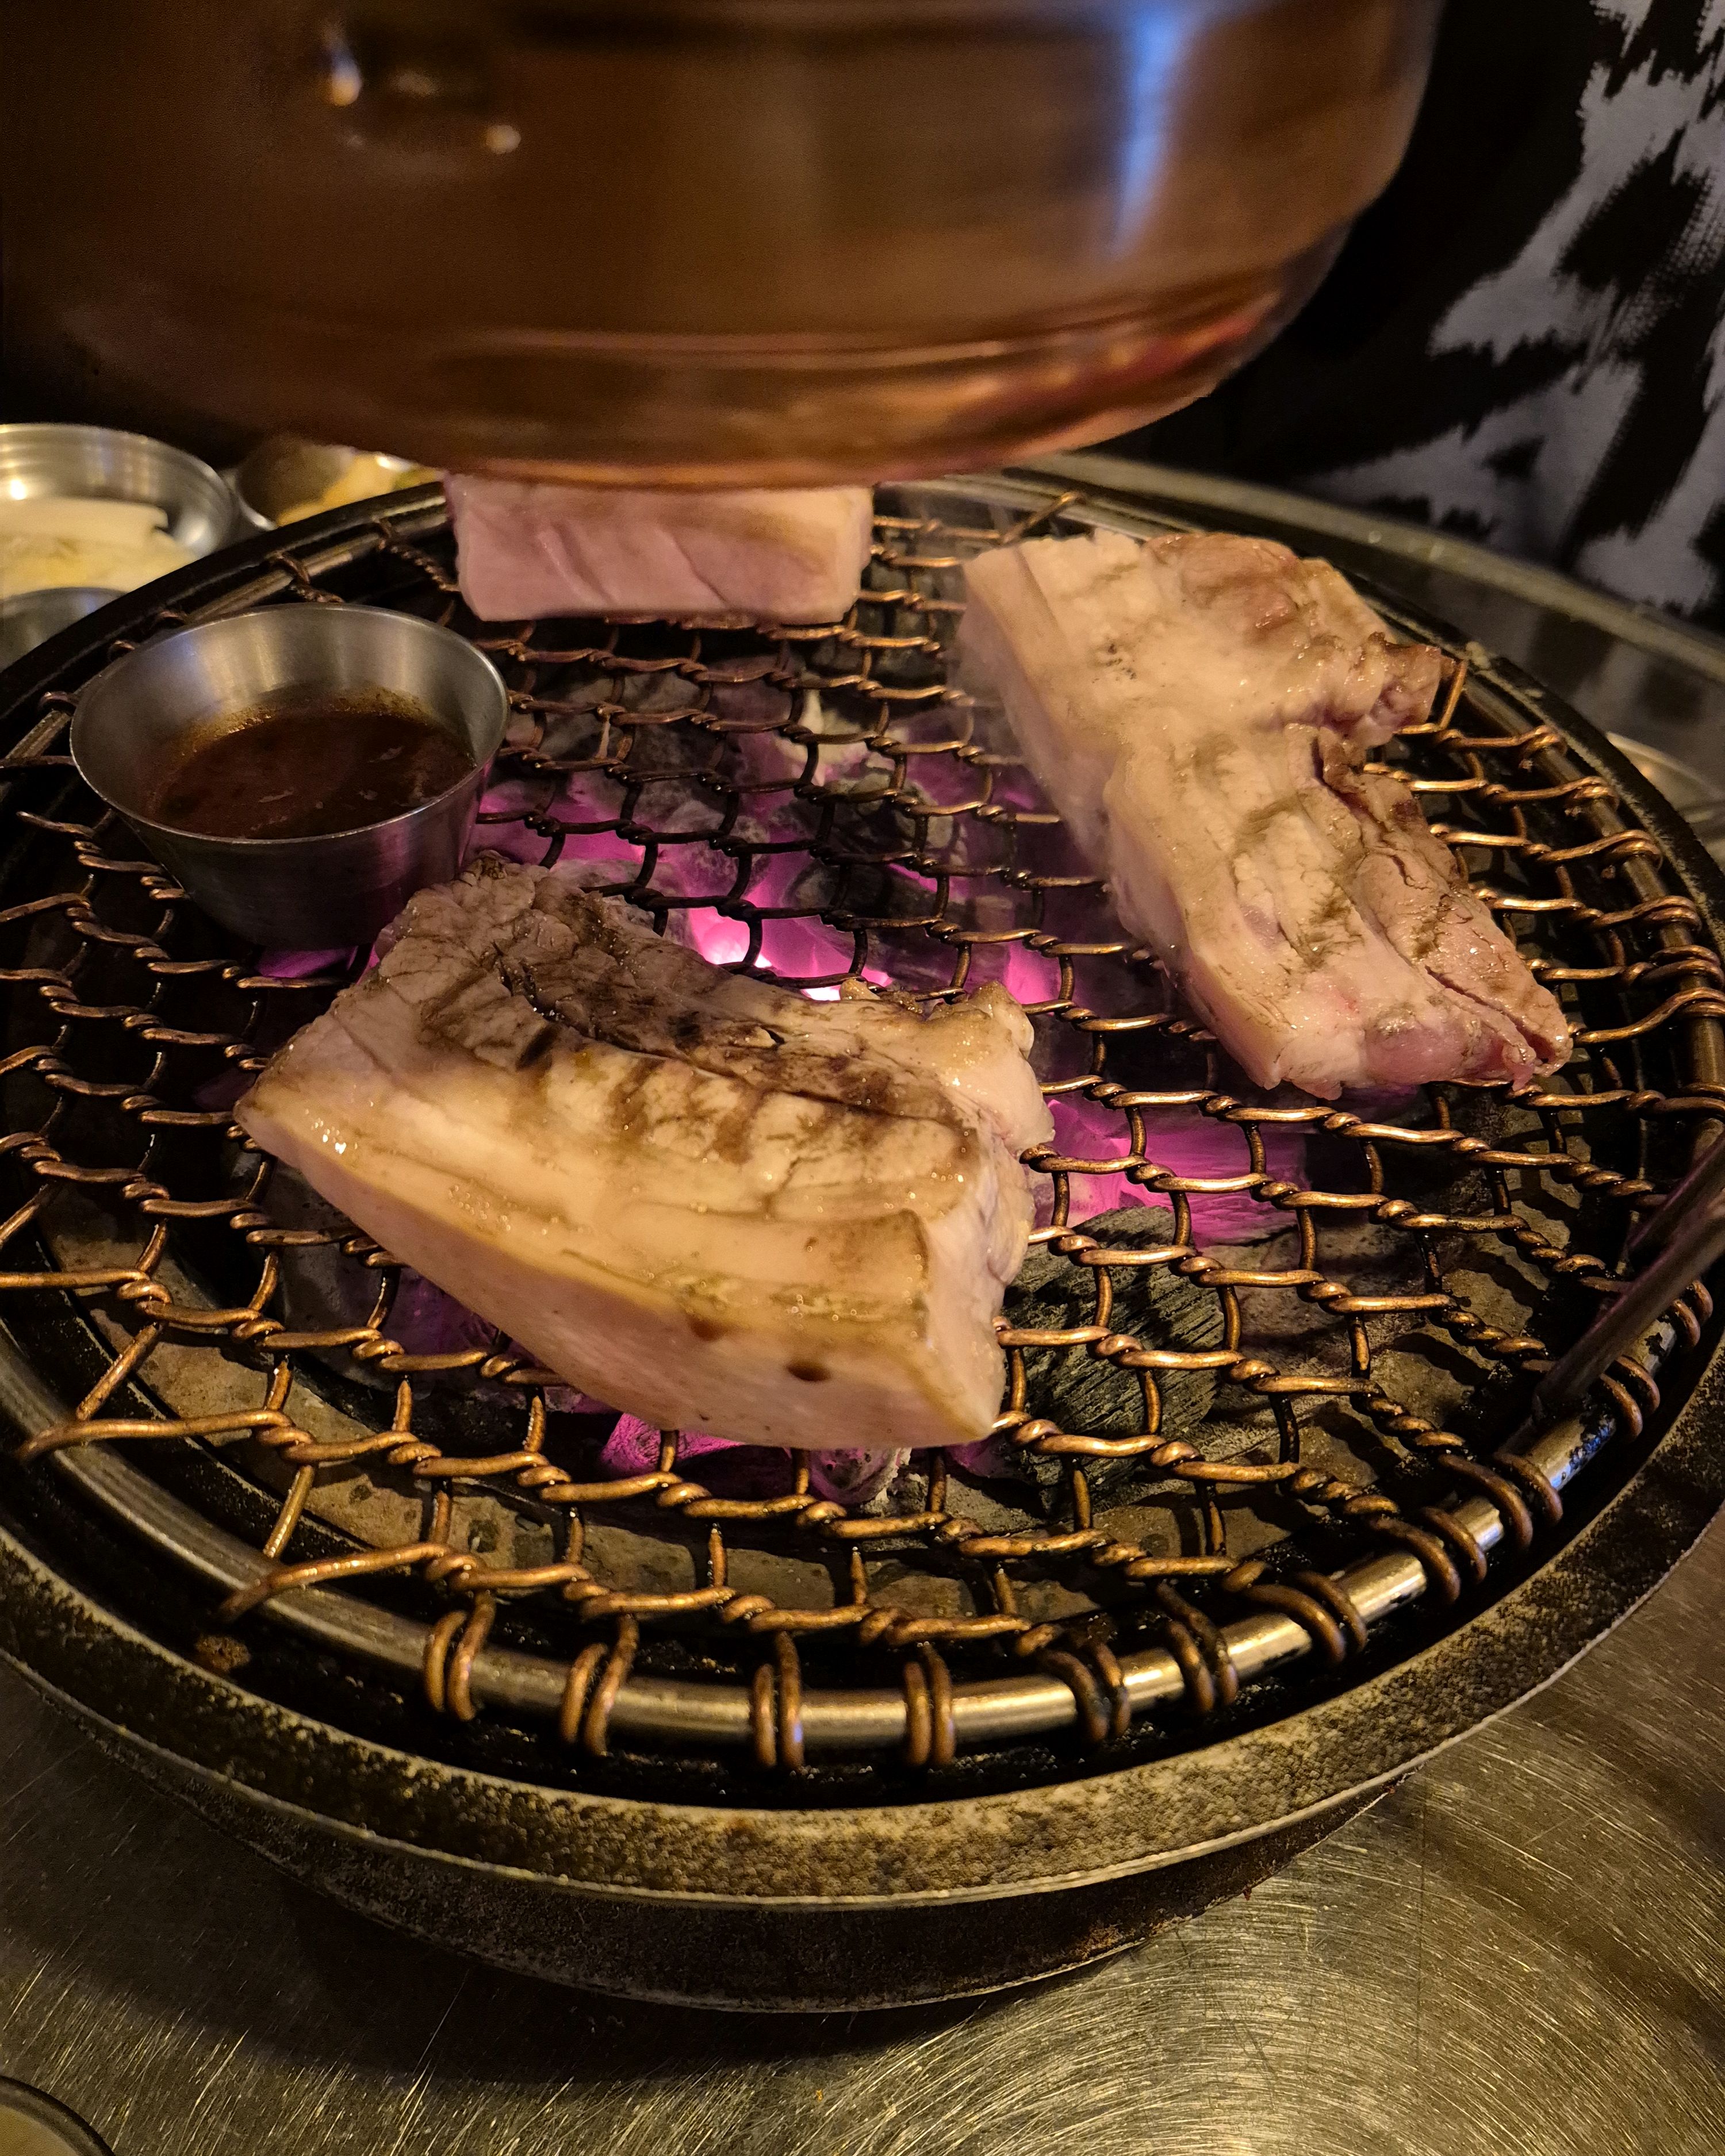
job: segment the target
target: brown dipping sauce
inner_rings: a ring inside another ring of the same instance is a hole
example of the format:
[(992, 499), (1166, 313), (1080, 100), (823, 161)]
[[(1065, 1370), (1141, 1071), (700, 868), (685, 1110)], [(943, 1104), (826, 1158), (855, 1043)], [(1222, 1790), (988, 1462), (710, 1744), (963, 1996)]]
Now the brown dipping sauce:
[(349, 831), (403, 814), (443, 793), (475, 767), (467, 748), (416, 700), (386, 690), (369, 689), (277, 699), (198, 735), (157, 787), (146, 812), (151, 821), (213, 838), (280, 839), (319, 836)]

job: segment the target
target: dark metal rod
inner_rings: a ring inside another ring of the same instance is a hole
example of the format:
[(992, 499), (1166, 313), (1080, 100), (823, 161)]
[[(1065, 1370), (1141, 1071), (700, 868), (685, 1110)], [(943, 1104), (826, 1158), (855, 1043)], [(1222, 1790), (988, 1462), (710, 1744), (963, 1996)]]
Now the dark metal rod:
[(1717, 1135), (1691, 1169), (1656, 1210), (1638, 1227), (1630, 1241), (1630, 1254), (1645, 1255), (1662, 1247), (1694, 1212), (1710, 1209), (1725, 1192), (1725, 1147), (1717, 1144)]
[(1666, 1223), (1666, 1207), (1648, 1225), (1666, 1222), (1656, 1255), (1548, 1371), (1535, 1391), (1524, 1431), (1542, 1429), (1574, 1411), (1613, 1360), (1641, 1337), (1664, 1311), (1725, 1251), (1725, 1147), (1715, 1145), (1676, 1195), (1680, 1196), (1692, 1185), (1707, 1195), (1683, 1208), (1682, 1216)]

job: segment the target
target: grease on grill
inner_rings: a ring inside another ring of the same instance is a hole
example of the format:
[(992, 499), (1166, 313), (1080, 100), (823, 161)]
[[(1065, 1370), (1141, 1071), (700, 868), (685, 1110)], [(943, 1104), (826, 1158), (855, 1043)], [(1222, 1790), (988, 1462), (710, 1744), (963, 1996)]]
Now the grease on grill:
[(169, 828), (219, 838), (309, 838), (354, 830), (403, 814), (446, 792), (474, 767), (465, 746), (418, 701), (380, 688), (277, 698), (203, 731), (158, 784), (146, 811), (152, 820)]

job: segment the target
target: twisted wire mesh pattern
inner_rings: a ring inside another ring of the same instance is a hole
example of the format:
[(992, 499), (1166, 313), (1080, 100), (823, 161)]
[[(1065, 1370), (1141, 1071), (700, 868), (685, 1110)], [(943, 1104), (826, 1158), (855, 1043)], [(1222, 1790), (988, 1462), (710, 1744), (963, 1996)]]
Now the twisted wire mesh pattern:
[[(1032, 1663), (1071, 1686), (1081, 1729), (1098, 1743), (1126, 1729), (1117, 1647), (1153, 1636), (1177, 1656), (1194, 1707), (1226, 1704), (1237, 1689), (1218, 1624), (1252, 1608), (1291, 1614), (1331, 1663), (1359, 1651), (1365, 1629), (1329, 1571), (1374, 1546), (1413, 1550), (1438, 1601), (1456, 1602), (1485, 1576), (1485, 1557), (1450, 1509), (1456, 1493), (1486, 1491), (1524, 1548), (1558, 1511), (1548, 1485), (1495, 1455), (1530, 1384), (1608, 1294), (1634, 1219), (1682, 1173), (1696, 1135), (1720, 1115), (1721, 961), (1659, 851), (1526, 695), (1458, 652), (1437, 713), (1385, 752), (1578, 1027), (1575, 1061), (1532, 1094), (1453, 1087), (1344, 1108), (1248, 1087), (1118, 924), (990, 711), (952, 677), (965, 554), (1083, 516), (1076, 495), (1022, 506), (907, 488), (885, 490), (865, 590), (839, 626), (728, 633), (656, 624), (477, 624), (461, 605), (440, 510), (403, 506), (326, 557), (305, 540), (221, 604), (386, 603), (460, 629), (506, 672), (514, 716), (479, 841), (547, 865), (578, 855), (608, 888), (720, 961), (820, 995), (860, 978), (937, 1000), (1003, 979), (1030, 1011), (1057, 1137), (1029, 1158), (1044, 1189), (1036, 1240), (1076, 1267), (1091, 1301), (1080, 1324), (1002, 1331), (1009, 1366), (993, 1465), (1038, 1466), (1041, 1496), (937, 1454), (911, 1461), (885, 1508), (826, 1493), (808, 1455), (711, 1454), (667, 1431), (630, 1472), (600, 1460), (605, 1426), (511, 1342), (466, 1322), (242, 1138), (230, 1112), (243, 1083), (357, 968), (361, 953), (300, 972), (230, 949), (72, 773), (64, 739), (75, 680), (53, 690), (4, 762), (12, 865), (3, 905), (5, 1152), (15, 1191), (0, 1239), (0, 1311), (46, 1295), (76, 1311), (85, 1350), (72, 1417), (24, 1450), (104, 1443), (216, 1456), (254, 1493), (265, 1576), (219, 1612), (223, 1628), (290, 1587), (408, 1593), (429, 1618), (424, 1691), (434, 1709), (470, 1719), (475, 1657), (511, 1627), (568, 1656), (561, 1737), (603, 1753), (610, 1708), (632, 1669), (654, 1663), (747, 1683), (755, 1757), (794, 1770), (806, 1664), (829, 1683), (902, 1684), (912, 1764), (949, 1758), (952, 1677)], [(1138, 1389), (1140, 1427), (1123, 1436), (1038, 1414), (1027, 1366), (1050, 1353), (1122, 1373)], [(1213, 1304), (1216, 1345), (1168, 1344), (1129, 1322), (1132, 1277), (1160, 1270)], [(1629, 1430), (1658, 1402), (1654, 1380), (1629, 1358), (1605, 1381)], [(1143, 1240), (1100, 1240), (1087, 1220), (1141, 1200)], [(1212, 1414), (1181, 1422), (1174, 1380), (1213, 1384)], [(892, 1433), (856, 1430), (848, 1445), (890, 1450)], [(1693, 1338), (1706, 1307), (1698, 1290), (1679, 1315)], [(1129, 1504), (1102, 1485), (1131, 1470)]]

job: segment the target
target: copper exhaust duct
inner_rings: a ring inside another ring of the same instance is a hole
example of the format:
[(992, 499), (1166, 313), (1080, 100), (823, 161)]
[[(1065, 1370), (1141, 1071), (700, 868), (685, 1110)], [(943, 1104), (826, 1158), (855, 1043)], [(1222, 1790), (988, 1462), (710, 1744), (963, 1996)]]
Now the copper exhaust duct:
[(1438, 0), (364, 0), (285, 8), (255, 0), (101, 0), (71, 21), (51, 0), (21, 0), (8, 24), (11, 336), (21, 353), (146, 409), (377, 445), (436, 465), (596, 482), (788, 485), (964, 470), (1122, 430), (1200, 396), (1264, 341), (1309, 292), (1403, 153), (1425, 80)]

